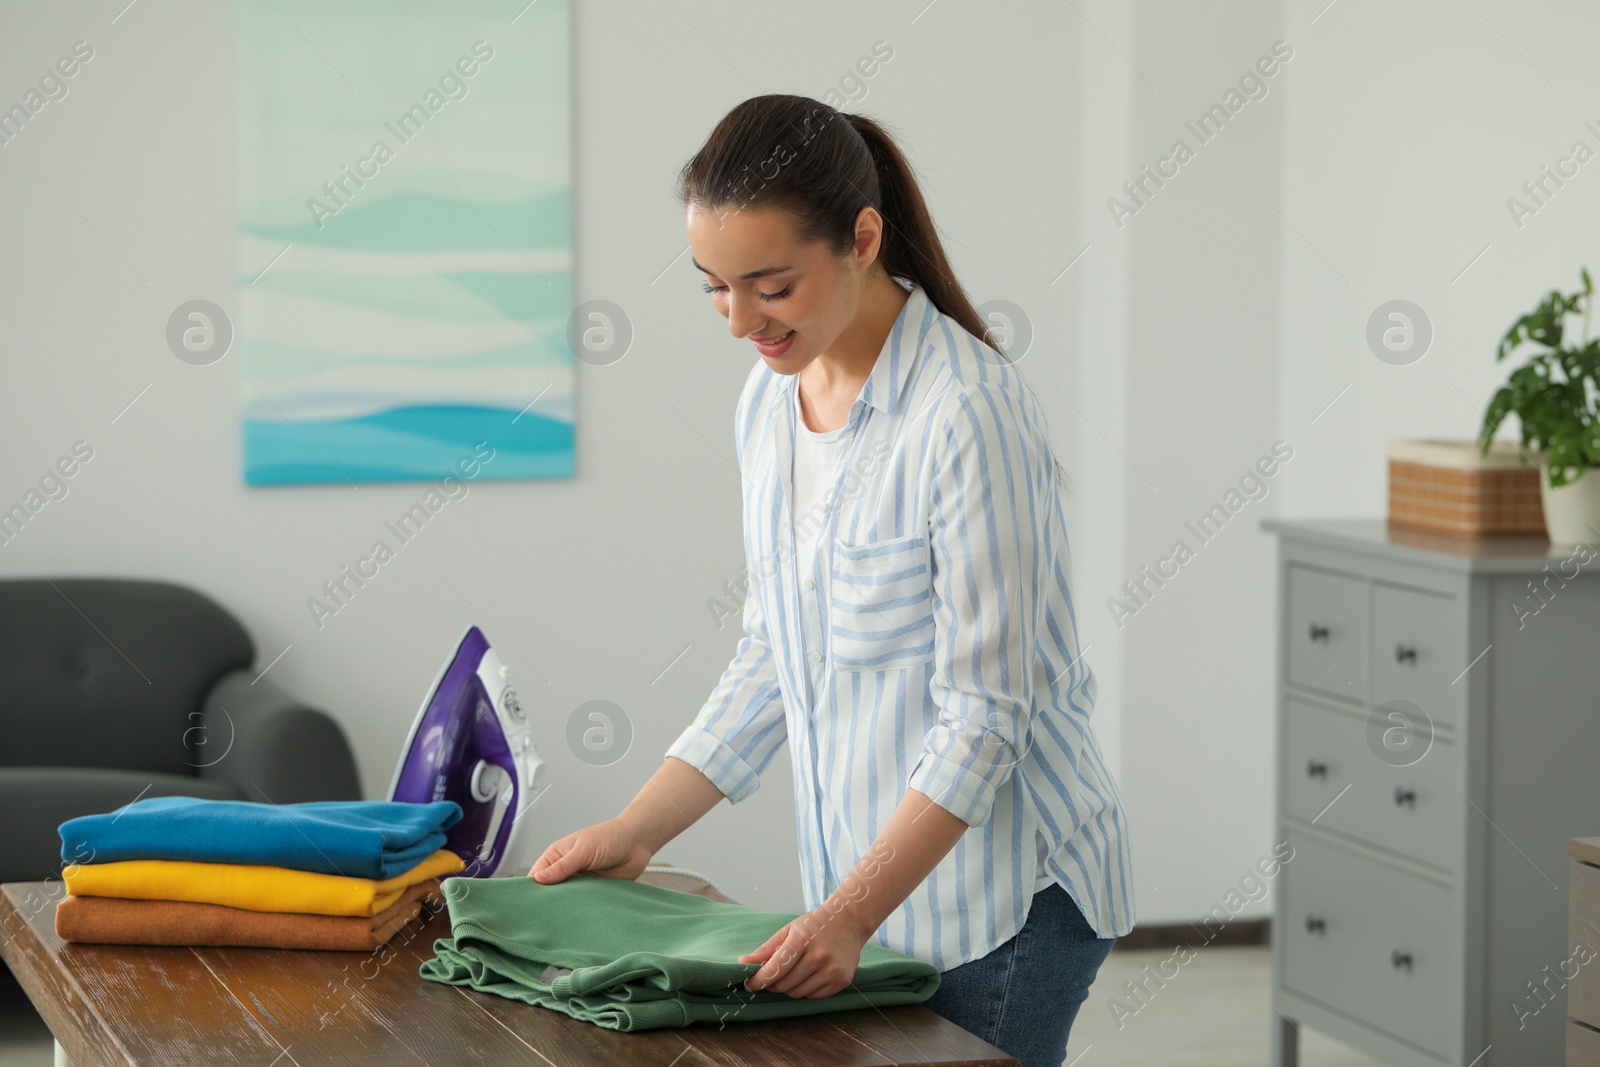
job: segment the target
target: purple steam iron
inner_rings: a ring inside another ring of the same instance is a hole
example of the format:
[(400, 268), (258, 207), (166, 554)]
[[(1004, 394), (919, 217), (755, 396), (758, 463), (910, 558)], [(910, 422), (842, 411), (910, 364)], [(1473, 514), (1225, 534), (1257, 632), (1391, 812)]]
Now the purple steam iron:
[(542, 791), (543, 763), (535, 746), (531, 725), (509, 681), (509, 673), (478, 628), (471, 625), (433, 683), (411, 729), (389, 791), (389, 800), (416, 803), (450, 800), (459, 803), (464, 817), (448, 831), (444, 847), (456, 852), (467, 865), (456, 877), (525, 876), (543, 849), (532, 820), (533, 805)]

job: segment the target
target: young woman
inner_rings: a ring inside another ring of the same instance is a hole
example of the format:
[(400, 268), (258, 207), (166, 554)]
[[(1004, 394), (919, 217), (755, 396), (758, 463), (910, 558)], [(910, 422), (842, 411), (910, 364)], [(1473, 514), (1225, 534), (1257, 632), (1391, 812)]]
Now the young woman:
[(751, 339), (759, 355), (736, 406), (736, 443), (744, 486), (744, 538), (750, 582), (736, 654), (696, 718), (668, 750), (663, 765), (619, 816), (554, 841), (528, 873), (546, 884), (578, 872), (636, 879), (655, 852), (725, 797), (737, 804), (759, 787), (759, 775), (785, 741), (791, 754), (805, 913), (741, 959), (762, 964), (747, 987), (824, 998), (847, 987), (868, 939), (935, 965), (942, 982), (926, 1006), (1017, 1057), (1024, 1067), (1060, 1067), (1071, 1023), (1114, 939), (1131, 929), (1133, 906), (1125, 813), (1089, 724), (1097, 682), (1078, 649), (1060, 474), (1039, 402), (1016, 368), (983, 341), (984, 327), (953, 275), (907, 161), (879, 124), (805, 97), (767, 94), (734, 107), (679, 175), (693, 261), (734, 337)]

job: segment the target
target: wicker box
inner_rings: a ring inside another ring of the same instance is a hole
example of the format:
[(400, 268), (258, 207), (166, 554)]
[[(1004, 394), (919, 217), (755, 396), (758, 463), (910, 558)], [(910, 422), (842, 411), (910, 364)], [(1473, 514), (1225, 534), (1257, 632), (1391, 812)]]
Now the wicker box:
[(1473, 439), (1394, 439), (1388, 445), (1388, 522), (1392, 525), (1459, 537), (1542, 536), (1546, 533), (1541, 498), (1539, 456), (1531, 452), (1525, 457), (1516, 441), (1496, 438), (1487, 456), (1481, 455)]

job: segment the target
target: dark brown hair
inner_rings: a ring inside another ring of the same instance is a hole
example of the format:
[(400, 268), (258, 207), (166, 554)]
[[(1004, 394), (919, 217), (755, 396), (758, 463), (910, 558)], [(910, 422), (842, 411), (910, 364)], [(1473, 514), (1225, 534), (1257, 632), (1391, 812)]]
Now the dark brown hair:
[[(714, 211), (766, 208), (782, 209), (792, 218), (797, 239), (803, 243), (823, 241), (835, 256), (844, 256), (854, 243), (857, 215), (870, 205), (883, 217), (884, 227), (877, 261), (891, 277), (902, 277), (922, 287), (934, 307), (1006, 360), (951, 269), (924, 199), (904, 154), (883, 126), (865, 115), (843, 113), (821, 101), (798, 95), (766, 94), (743, 100), (724, 117), (677, 177), (680, 201)], [(1058, 475), (1065, 485), (1064, 471), (1057, 460)]]

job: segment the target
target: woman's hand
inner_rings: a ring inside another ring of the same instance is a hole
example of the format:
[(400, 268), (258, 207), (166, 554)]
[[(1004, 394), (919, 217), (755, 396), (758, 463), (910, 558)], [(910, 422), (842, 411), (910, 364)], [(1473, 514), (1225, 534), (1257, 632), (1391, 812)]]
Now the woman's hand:
[(551, 884), (562, 881), (571, 874), (580, 873), (608, 877), (635, 879), (643, 872), (653, 855), (652, 851), (639, 841), (627, 824), (614, 818), (566, 835), (548, 846), (529, 871), (529, 875), (542, 883)]
[(862, 950), (871, 933), (861, 933), (851, 912), (846, 909), (831, 911), (824, 907), (808, 912), (782, 927), (757, 950), (738, 959), (740, 963), (766, 962), (765, 966), (745, 981), (745, 989), (754, 991), (765, 989), (786, 993), (794, 998), (820, 999), (841, 991), (849, 984), (859, 964)]

